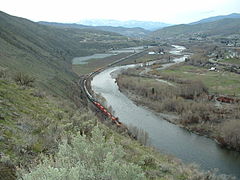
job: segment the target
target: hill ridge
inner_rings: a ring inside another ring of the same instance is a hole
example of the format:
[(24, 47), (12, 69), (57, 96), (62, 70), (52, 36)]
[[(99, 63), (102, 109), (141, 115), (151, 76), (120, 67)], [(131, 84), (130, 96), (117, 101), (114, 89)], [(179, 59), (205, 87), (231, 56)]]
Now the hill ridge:
[(184, 24), (167, 27), (164, 28), (153, 32), (150, 35), (151, 38), (167, 39), (170, 38), (178, 38), (182, 37), (184, 38), (188, 38), (194, 35), (195, 34), (200, 34), (204, 36), (204, 37), (208, 37), (219, 36), (219, 37), (224, 36), (229, 36), (235, 34), (238, 36), (240, 31), (240, 18), (225, 18), (227, 19), (222, 19), (217, 21), (204, 23), (194, 24)]

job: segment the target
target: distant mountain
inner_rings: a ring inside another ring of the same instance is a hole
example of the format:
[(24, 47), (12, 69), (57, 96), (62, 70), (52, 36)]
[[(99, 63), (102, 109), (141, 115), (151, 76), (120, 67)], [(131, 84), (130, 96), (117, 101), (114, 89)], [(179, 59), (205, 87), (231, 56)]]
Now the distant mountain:
[(144, 21), (138, 21), (134, 20), (124, 21), (113, 20), (99, 19), (89, 19), (85, 20), (81, 20), (80, 22), (77, 23), (90, 26), (107, 26), (120, 27), (131, 28), (135, 28), (137, 27), (142, 28), (146, 30), (152, 31), (165, 27), (170, 26), (170, 24), (167, 24), (162, 22)]
[(189, 38), (195, 36), (207, 37), (218, 36), (222, 36), (226, 37), (231, 35), (235, 35), (239, 36), (240, 32), (240, 18), (235, 18), (231, 19), (229, 18), (225, 18), (227, 19), (222, 19), (217, 21), (205, 23), (191, 24), (185, 24), (172, 26), (161, 29), (154, 32), (150, 34), (150, 37), (156, 39), (170, 39)]
[(138, 27), (128, 28), (124, 27), (120, 27), (106, 26), (96, 26), (93, 28), (100, 30), (112, 32), (118, 33), (125, 36), (137, 38), (141, 38), (144, 37), (150, 33), (151, 31)]
[(198, 24), (202, 23), (213, 22), (219, 20), (221, 20), (227, 18), (240, 18), (240, 14), (238, 13), (231, 13), (233, 14), (226, 15), (216, 16), (203, 19), (189, 24)]
[(54, 26), (57, 27), (68, 28), (72, 28), (85, 29), (92, 28), (89, 26), (84, 25), (73, 23), (61, 23), (53, 22), (39, 21), (38, 23), (42, 25)]
[(70, 28), (87, 29), (92, 29), (104, 31), (117, 33), (122, 35), (130, 37), (139, 38), (143, 37), (149, 34), (151, 32), (142, 28), (130, 28), (122, 27), (104, 26), (90, 26), (78, 24), (74, 23), (74, 24), (61, 23), (49, 22), (45, 22), (41, 21), (40, 24), (48, 25), (57, 27)]

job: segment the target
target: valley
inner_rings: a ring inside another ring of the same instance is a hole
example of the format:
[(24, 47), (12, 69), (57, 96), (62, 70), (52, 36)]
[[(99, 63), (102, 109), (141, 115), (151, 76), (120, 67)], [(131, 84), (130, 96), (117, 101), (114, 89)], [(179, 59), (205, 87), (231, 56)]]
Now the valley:
[(97, 27), (66, 23), (34, 22), (23, 18), (12, 16), (0, 11), (0, 150), (0, 180), (31, 179), (152, 179), (239, 179), (240, 151), (239, 131), (240, 127), (240, 88), (239, 84), (240, 68), (240, 53), (239, 18), (235, 16), (220, 17), (182, 25), (167, 25), (157, 30), (134, 27)]
[[(237, 153), (228, 154), (228, 156), (217, 156), (223, 153), (211, 154), (211, 158), (209, 158), (209, 152), (226, 151), (216, 144), (215, 141), (212, 141), (204, 137), (202, 138), (196, 135), (180, 130), (176, 126), (166, 122), (166, 120), (181, 127), (186, 127), (186, 129), (197, 134), (209, 136), (209, 132), (213, 131), (216, 127), (216, 124), (213, 128), (212, 119), (206, 121), (205, 124), (193, 122), (178, 122), (181, 120), (188, 121), (187, 116), (184, 115), (185, 107), (187, 112), (192, 110), (192, 113), (198, 113), (202, 110), (202, 115), (207, 115), (210, 108), (206, 101), (201, 101), (194, 104), (189, 101), (184, 102), (183, 99), (173, 97), (174, 86), (176, 87), (177, 83), (173, 82), (175, 84), (171, 85), (156, 81), (159, 77), (148, 75), (140, 75), (143, 69), (148, 68), (150, 66), (145, 67), (137, 66), (136, 69), (130, 65), (128, 70), (128, 66), (122, 66), (108, 69), (102, 72), (93, 79), (92, 84), (94, 92), (102, 95), (107, 101), (107, 105), (111, 107), (119, 118), (119, 120), (125, 124), (136, 126), (146, 131), (149, 135), (149, 139), (150, 143), (162, 151), (162, 150), (173, 153), (173, 154), (187, 162), (196, 162), (202, 165), (203, 168), (210, 169), (213, 161), (214, 167), (219, 163), (219, 168), (225, 172), (238, 174), (238, 164), (239, 162), (236, 157)], [(229, 163), (231, 158), (232, 165), (226, 163), (222, 164), (220, 163), (225, 157)], [(177, 112), (181, 110), (181, 118), (176, 117), (177, 113), (173, 113), (175, 108)], [(194, 85), (197, 91), (202, 91), (198, 82)], [(203, 120), (204, 117), (198, 117), (193, 114), (191, 118), (197, 120), (196, 118)], [(115, 71), (122, 73), (116, 79)], [(155, 112), (152, 112), (140, 106), (148, 107)], [(167, 64), (163, 64), (163, 67), (172, 67)], [(155, 63), (152, 67), (158, 69), (158, 67)], [(128, 98), (134, 101), (137, 104), (133, 104)], [(194, 153), (198, 154), (199, 160), (195, 154)], [(236, 113), (238, 113), (238, 109), (235, 109)], [(117, 81), (118, 86), (114, 83)], [(204, 147), (204, 149), (198, 148), (200, 147)], [(186, 87), (184, 91), (188, 90)], [(194, 146), (196, 149), (192, 150)], [(171, 80), (166, 82), (172, 82)], [(183, 103), (189, 103), (188, 105)], [(118, 88), (120, 88), (120, 93)], [(125, 94), (124, 96), (121, 92)]]

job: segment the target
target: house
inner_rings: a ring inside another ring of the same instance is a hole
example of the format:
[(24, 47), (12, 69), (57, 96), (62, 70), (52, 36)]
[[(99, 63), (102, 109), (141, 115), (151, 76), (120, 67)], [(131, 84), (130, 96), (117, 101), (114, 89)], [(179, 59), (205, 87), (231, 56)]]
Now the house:
[(212, 67), (208, 70), (211, 71), (215, 71), (216, 69), (216, 67)]
[(150, 55), (155, 55), (156, 53), (152, 51), (147, 53)]

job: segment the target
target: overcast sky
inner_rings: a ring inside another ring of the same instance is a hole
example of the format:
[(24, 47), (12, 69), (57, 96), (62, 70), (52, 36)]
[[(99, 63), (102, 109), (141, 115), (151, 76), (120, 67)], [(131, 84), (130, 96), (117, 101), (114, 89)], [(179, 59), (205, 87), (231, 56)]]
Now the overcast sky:
[(240, 0), (35, 0), (1, 0), (0, 5), (0, 10), (12, 15), (23, 17), (35, 21), (67, 22), (72, 23), (85, 19), (106, 19), (129, 20), (143, 20), (164, 22), (174, 24), (187, 23), (199, 20), (211, 16), (230, 14), (235, 12), (240, 14)]

